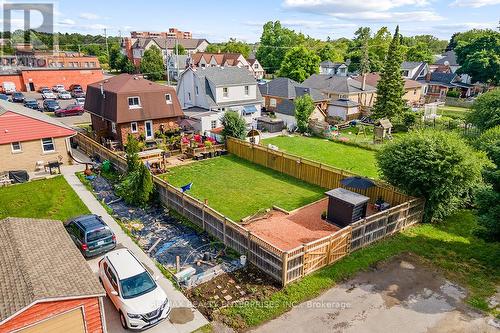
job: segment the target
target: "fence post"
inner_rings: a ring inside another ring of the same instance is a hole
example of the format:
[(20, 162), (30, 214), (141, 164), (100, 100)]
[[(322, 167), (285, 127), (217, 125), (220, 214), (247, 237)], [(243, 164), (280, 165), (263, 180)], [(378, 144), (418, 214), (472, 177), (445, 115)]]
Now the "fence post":
[(203, 203), (202, 210), (202, 226), (203, 230), (206, 230), (205, 225), (205, 211), (206, 205), (207, 204)]
[(288, 281), (287, 280), (288, 262), (288, 252), (283, 252), (282, 255), (282, 286), (284, 286), (286, 285)]
[(226, 231), (227, 219), (224, 215), (223, 224), (223, 241), (224, 245), (227, 245), (226, 236)]
[(185, 218), (186, 217), (185, 212), (185, 197), (184, 199), (185, 193), (183, 192), (181, 192), (182, 209), (182, 214)]

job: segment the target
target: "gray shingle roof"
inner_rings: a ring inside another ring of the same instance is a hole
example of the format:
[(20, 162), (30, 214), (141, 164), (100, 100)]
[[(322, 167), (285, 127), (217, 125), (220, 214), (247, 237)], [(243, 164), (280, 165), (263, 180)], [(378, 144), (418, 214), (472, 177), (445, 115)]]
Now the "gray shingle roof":
[(299, 96), (303, 96), (305, 94), (309, 94), (313, 99), (313, 101), (317, 102), (329, 99), (324, 95), (319, 90), (307, 87), (295, 81), (288, 78), (281, 77), (270, 81), (265, 84), (259, 86), (260, 91), (262, 95), (266, 95), (284, 98), (287, 99), (294, 99)]
[(406, 70), (412, 70), (422, 65), (423, 62), (408, 62), (406, 61), (401, 64), (401, 69)]
[(451, 50), (444, 53), (442, 58), (437, 60), (435, 63), (436, 64), (440, 65), (444, 65), (446, 61), (451, 66), (457, 66), (459, 65), (456, 58), (456, 54), (455, 51)]
[(329, 105), (345, 107), (355, 107), (360, 105), (360, 104), (354, 101), (352, 101), (348, 99), (339, 99), (330, 102)]
[(361, 89), (361, 82), (358, 81), (349, 77), (342, 76), (338, 76), (327, 74), (313, 74), (307, 79), (303, 83), (304, 86), (317, 89), (323, 92), (328, 92), (348, 94), (364, 92), (375, 92), (376, 88), (367, 84), (364, 90)]
[(99, 283), (96, 277), (71, 239), (60, 221), (23, 218), (7, 218), (0, 221), (0, 324), (8, 318), (32, 304), (36, 302), (49, 300), (57, 298), (76, 298), (94, 296), (105, 296), (105, 292)]
[(293, 101), (286, 99), (281, 102), (282, 103), (277, 104), (276, 108), (276, 112), (279, 113), (292, 116), (295, 116), (295, 105)]

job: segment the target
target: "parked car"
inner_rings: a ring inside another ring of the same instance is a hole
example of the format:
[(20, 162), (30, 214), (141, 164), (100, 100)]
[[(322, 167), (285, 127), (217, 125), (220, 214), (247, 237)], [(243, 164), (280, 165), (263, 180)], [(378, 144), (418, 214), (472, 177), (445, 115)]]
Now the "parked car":
[(143, 264), (127, 249), (123, 248), (109, 252), (99, 262), (99, 278), (109, 297), (119, 313), (121, 324), (126, 329), (145, 329), (157, 324), (161, 321), (167, 318), (171, 310), (170, 303), (164, 291), (156, 282), (157, 278), (153, 278)]
[(102, 218), (94, 214), (87, 215), (83, 215), (65, 222), (65, 226), (70, 236), (85, 257), (89, 257), (104, 253), (116, 247), (116, 237), (112, 230), (106, 225)]
[(54, 92), (58, 92), (66, 90), (65, 89), (64, 85), (60, 84), (56, 84), (58, 85), (54, 85), (52, 88), (53, 93)]
[(56, 95), (51, 91), (47, 89), (42, 91), (42, 99), (56, 99)]
[(60, 106), (59, 104), (56, 100), (52, 99), (47, 99), (43, 101), (43, 109), (48, 112), (54, 112), (62, 108)]
[(25, 99), (25, 97), (23, 93), (19, 92), (13, 92), (12, 95), (12, 102), (17, 103), (23, 103)]
[(50, 90), (49, 87), (45, 86), (41, 86), (40, 88), (39, 86), (38, 92), (43, 93), (44, 90)]
[(72, 97), (76, 98), (80, 98), (85, 97), (85, 92), (83, 90), (79, 89), (73, 89), (71, 93)]
[(79, 84), (74, 84), (70, 85), (70, 86), (68, 90), (71, 91), (72, 91), (76, 89), (83, 90), (82, 86)]
[(76, 100), (75, 104), (80, 105), (83, 107), (85, 103), (85, 98), (83, 97), (77, 97), (79, 98), (75, 98), (75, 102)]
[(37, 101), (34, 99), (26, 99), (23, 104), (26, 107), (35, 110), (39, 111), (40, 109), (40, 108)]
[(73, 104), (72, 104), (63, 109), (60, 109), (54, 112), (54, 115), (58, 117), (73, 116), (78, 115), (82, 115), (84, 112), (83, 107), (79, 105)]
[(16, 87), (14, 83), (9, 81), (5, 81), (3, 82), (2, 83), (2, 88), (4, 93), (7, 94), (11, 94), (15, 92), (16, 92)]
[(0, 100), (4, 100), (8, 101), (9, 97), (5, 94), (0, 94)]
[(71, 94), (69, 93), (71, 92), (66, 91), (62, 91), (58, 93), (58, 98), (60, 99), (67, 100), (72, 98)]

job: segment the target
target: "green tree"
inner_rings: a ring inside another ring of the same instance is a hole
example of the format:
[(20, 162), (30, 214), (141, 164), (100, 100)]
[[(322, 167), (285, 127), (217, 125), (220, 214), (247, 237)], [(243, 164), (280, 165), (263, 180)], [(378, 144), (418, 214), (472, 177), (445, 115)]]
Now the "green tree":
[(311, 75), (319, 72), (319, 68), (320, 60), (319, 56), (312, 51), (301, 45), (293, 48), (286, 52), (285, 56), (281, 64), (280, 70), (278, 71), (278, 75), (283, 77), (287, 77), (296, 81), (301, 82), (303, 81)]
[(295, 118), (297, 123), (297, 127), (299, 132), (304, 133), (308, 131), (309, 123), (309, 118), (314, 110), (315, 106), (313, 100), (310, 95), (306, 94), (302, 96), (297, 98), (296, 98), (294, 102), (295, 106)]
[(437, 54), (442, 54), (448, 45), (448, 41), (439, 39), (431, 35), (418, 35), (414, 36), (408, 37), (403, 37), (402, 44), (410, 48), (420, 43), (424, 44), (432, 55)]
[(408, 48), (406, 52), (406, 61), (423, 62), (432, 63), (433, 61), (433, 55), (430, 50), (428, 46), (422, 42), (419, 42), (414, 45)]
[(126, 73), (130, 74), (134, 73), (136, 69), (134, 65), (130, 59), (127, 56), (121, 55), (119, 61), (119, 69), (121, 72), (122, 73)]
[(221, 121), (223, 128), (222, 134), (225, 138), (230, 137), (234, 137), (240, 139), (244, 139), (246, 135), (246, 122), (237, 112), (229, 111), (222, 116)]
[(329, 61), (327, 60), (334, 62), (344, 62), (343, 55), (339, 49), (335, 47), (333, 43), (327, 42), (322, 47), (318, 49), (317, 54), (320, 57), (321, 61)]
[(247, 43), (240, 41), (235, 40), (237, 39), (231, 38), (230, 38), (228, 42), (223, 45), (222, 50), (223, 52), (234, 53), (241, 53), (247, 59), (251, 51), (251, 47)]
[(122, 55), (118, 46), (112, 46), (114, 47), (110, 48), (109, 61), (109, 65), (110, 69), (115, 70), (120, 70), (121, 63), (120, 65), (120, 63)]
[(404, 93), (404, 81), (401, 74), (401, 69), (402, 57), (400, 49), (400, 45), (399, 26), (397, 26), (393, 38), (391, 42), (381, 75), (381, 79), (378, 81), (377, 88), (377, 98), (373, 107), (372, 110), (373, 117), (377, 119), (384, 118), (395, 119), (399, 117), (403, 114), (405, 106), (405, 102), (403, 99)]
[(282, 27), (280, 21), (276, 21), (274, 22), (270, 21), (264, 24), (259, 46), (256, 53), (256, 57), (264, 68), (269, 73), (273, 73), (277, 71), (281, 68), (281, 64), (285, 56), (286, 51), (290, 48), (301, 44), (306, 38), (301, 34), (297, 34), (292, 30)]
[(159, 80), (163, 78), (165, 71), (164, 66), (163, 57), (159, 48), (153, 45), (152, 47), (145, 51), (143, 56), (141, 60), (140, 69), (142, 73), (152, 80)]
[(491, 240), (500, 241), (500, 125), (489, 129), (482, 134), (478, 139), (476, 144), (479, 149), (487, 153), (488, 157), (493, 161), (494, 165), (484, 170), (483, 176), (488, 185), (480, 190), (476, 196), (476, 205), (478, 209), (479, 234)]
[(175, 50), (174, 48), (174, 52), (178, 55), (187, 55), (187, 52), (183, 45), (179, 44), (178, 43)]
[(387, 144), (377, 155), (377, 160), (383, 179), (410, 195), (417, 197), (422, 197), (426, 199), (424, 221), (441, 220), (472, 200), (472, 193), (482, 185), (481, 170), (488, 164), (484, 153), (479, 153), (463, 141), (458, 134), (450, 132), (429, 130), (427, 131), (414, 131), (400, 139)]
[(369, 50), (369, 44), (368, 46), (369, 38), (367, 37), (366, 36), (362, 42), (361, 49), (361, 55), (360, 60), (359, 71), (362, 75), (365, 74), (370, 73), (370, 69)]
[(500, 125), (500, 89), (496, 89), (483, 94), (477, 98), (472, 106), (472, 110), (467, 116), (467, 120), (478, 128), (482, 131), (492, 128), (496, 126)]
[(131, 173), (137, 170), (140, 163), (139, 160), (138, 152), (140, 151), (139, 146), (139, 142), (133, 135), (129, 134), (127, 136), (127, 142), (125, 152), (126, 150), (127, 169), (127, 173)]
[(127, 174), (127, 176), (124, 180), (118, 187), (118, 194), (123, 197), (125, 201), (129, 204), (136, 206), (143, 207), (147, 205), (150, 199), (154, 187), (152, 177), (149, 170), (144, 163), (139, 163), (136, 170), (132, 172)]
[(457, 57), (457, 61), (461, 66), (457, 71), (457, 73), (462, 74), (462, 73), (469, 74), (473, 80), (488, 83), (492, 83), (496, 85), (500, 84), (500, 32), (490, 30), (490, 31), (478, 33), (476, 37), (471, 37), (471, 39), (467, 41), (459, 41), (455, 49)]

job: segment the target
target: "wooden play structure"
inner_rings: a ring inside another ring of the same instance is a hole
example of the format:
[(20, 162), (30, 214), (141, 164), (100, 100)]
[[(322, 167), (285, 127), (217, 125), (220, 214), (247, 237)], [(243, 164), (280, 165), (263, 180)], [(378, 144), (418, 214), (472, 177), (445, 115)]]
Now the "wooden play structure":
[(377, 143), (383, 143), (385, 139), (386, 140), (391, 140), (393, 139), (392, 134), (392, 123), (386, 118), (382, 118), (384, 119), (380, 119), (379, 124), (375, 126), (373, 131), (374, 135), (373, 140), (374, 144)]
[(245, 141), (249, 142), (253, 144), (258, 144), (260, 143), (261, 135), (260, 131), (256, 129), (253, 128), (246, 134)]

